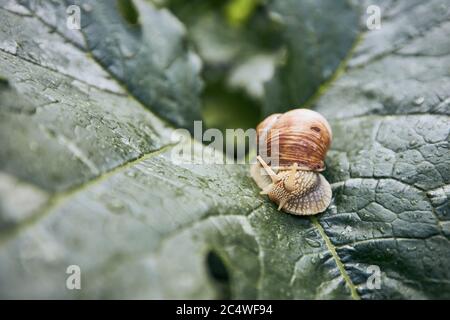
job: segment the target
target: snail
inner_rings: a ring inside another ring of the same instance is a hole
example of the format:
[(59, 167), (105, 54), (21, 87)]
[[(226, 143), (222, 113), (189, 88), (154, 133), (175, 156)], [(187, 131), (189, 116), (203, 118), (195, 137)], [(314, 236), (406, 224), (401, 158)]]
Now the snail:
[(258, 138), (258, 161), (251, 166), (251, 176), (258, 186), (262, 189), (261, 194), (266, 195), (278, 205), (278, 210), (297, 215), (313, 215), (324, 211), (330, 204), (332, 195), (331, 186), (321, 173), (325, 168), (324, 160), (332, 139), (331, 127), (325, 118), (317, 112), (307, 109), (296, 109), (282, 114), (274, 114), (268, 117), (259, 124), (256, 129)]

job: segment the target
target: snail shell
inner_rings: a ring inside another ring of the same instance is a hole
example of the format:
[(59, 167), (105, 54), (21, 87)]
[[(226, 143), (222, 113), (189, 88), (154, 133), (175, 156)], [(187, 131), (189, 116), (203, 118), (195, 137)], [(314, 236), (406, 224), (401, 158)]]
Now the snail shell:
[[(257, 131), (258, 137), (262, 136), (267, 148), (267, 155), (273, 158), (274, 156), (278, 158), (280, 167), (285, 169), (296, 163), (300, 166), (306, 167), (313, 171), (322, 171), (325, 169), (324, 160), (332, 139), (332, 133), (331, 128), (327, 121), (323, 116), (316, 112), (308, 109), (297, 109), (281, 114), (275, 114), (268, 117), (257, 126)], [(278, 144), (278, 153), (273, 155), (271, 149), (273, 141)], [(266, 162), (268, 160), (263, 158)]]
[[(330, 204), (332, 195), (331, 186), (319, 172), (325, 169), (324, 160), (332, 139), (331, 127), (323, 116), (316, 112), (308, 109), (297, 109), (281, 114), (274, 114), (268, 117), (257, 126), (258, 141), (266, 148), (266, 159), (260, 155), (257, 157), (259, 161), (251, 166), (251, 176), (262, 190), (261, 194), (267, 194), (271, 200), (277, 204), (279, 210), (298, 215), (311, 215), (324, 211)], [(266, 161), (278, 157), (278, 166), (269, 166)], [(278, 143), (278, 152), (271, 150), (272, 142)]]

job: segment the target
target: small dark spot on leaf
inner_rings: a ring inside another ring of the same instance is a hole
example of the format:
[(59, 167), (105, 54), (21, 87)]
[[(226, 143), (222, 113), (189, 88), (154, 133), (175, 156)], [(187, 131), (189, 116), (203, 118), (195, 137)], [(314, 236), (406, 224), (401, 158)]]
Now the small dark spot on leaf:
[(1, 88), (5, 88), (9, 87), (9, 81), (5, 78), (3, 78), (0, 74), (0, 90)]
[(125, 20), (129, 23), (133, 25), (137, 24), (138, 22), (139, 14), (135, 6), (134, 5), (132, 0), (117, 0), (117, 3), (119, 11)]
[(231, 299), (231, 292), (230, 279), (228, 271), (221, 257), (214, 251), (210, 251), (207, 255), (206, 260), (207, 268), (211, 277), (216, 285), (219, 294), (218, 299)]

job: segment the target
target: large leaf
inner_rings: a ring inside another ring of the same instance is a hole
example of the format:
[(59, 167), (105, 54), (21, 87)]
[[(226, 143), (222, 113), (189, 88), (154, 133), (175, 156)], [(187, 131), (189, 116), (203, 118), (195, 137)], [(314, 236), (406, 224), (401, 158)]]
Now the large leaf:
[[(122, 85), (128, 89), (130, 93), (146, 106), (176, 125), (191, 128), (193, 120), (200, 120), (200, 104), (199, 95), (202, 84), (199, 77), (201, 64), (197, 56), (186, 48), (185, 27), (165, 9), (157, 10), (143, 0), (133, 1), (128, 0), (108, 1), (48, 1), (20, 0), (19, 2), (27, 6), (32, 14), (51, 28), (57, 30), (62, 36), (75, 44), (97, 61)], [(66, 9), (70, 5), (78, 5), (81, 9), (81, 30), (71, 30), (66, 27)], [(133, 17), (135, 11), (137, 16)]]
[[(167, 127), (133, 96), (147, 87), (147, 83), (128, 84), (126, 92), (120, 84), (125, 81), (93, 53), (88, 55), (79, 38), (68, 36), (66, 30), (52, 28), (35, 10), (16, 5), (13, 1), (2, 1), (0, 39), (0, 170), (0, 296), (8, 298), (216, 298), (450, 298), (449, 147), (449, 91), (450, 43), (446, 36), (449, 31), (449, 11), (443, 10), (444, 0), (425, 1), (385, 1), (382, 30), (365, 33), (343, 73), (316, 102), (316, 108), (330, 119), (334, 130), (334, 141), (328, 158), (326, 175), (334, 187), (333, 203), (327, 211), (314, 218), (301, 218), (281, 213), (261, 195), (247, 174), (249, 168), (239, 165), (176, 164), (171, 161), (171, 152), (191, 141), (174, 142), (171, 138), (173, 130)], [(82, 273), (82, 290), (66, 290), (66, 268), (73, 264), (80, 266)], [(381, 289), (370, 289), (367, 285), (371, 264), (381, 269)], [(168, 24), (176, 18), (137, 1), (145, 8), (139, 10), (142, 21), (150, 11)], [(101, 28), (101, 18), (90, 21), (90, 28)], [(195, 142), (197, 158), (207, 149)], [(186, 92), (184, 87), (173, 92), (179, 98)]]

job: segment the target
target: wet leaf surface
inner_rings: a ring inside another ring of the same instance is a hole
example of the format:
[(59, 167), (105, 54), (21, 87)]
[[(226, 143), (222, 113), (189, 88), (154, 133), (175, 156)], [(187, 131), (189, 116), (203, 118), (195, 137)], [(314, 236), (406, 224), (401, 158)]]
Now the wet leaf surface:
[[(363, 23), (361, 39), (337, 79), (326, 87), (313, 106), (330, 120), (334, 131), (332, 149), (328, 154), (326, 175), (333, 187), (333, 201), (327, 211), (313, 218), (296, 217), (279, 212), (259, 191), (248, 175), (246, 165), (216, 165), (178, 164), (171, 161), (172, 152), (192, 141), (176, 142), (172, 139), (173, 129), (157, 117), (176, 109), (175, 122), (188, 124), (192, 118), (183, 112), (190, 109), (195, 114), (196, 104), (184, 96), (186, 92), (195, 95), (191, 81), (182, 82), (157, 96), (139, 95), (155, 84), (147, 79), (158, 74), (151, 63), (143, 67), (130, 59), (121, 70), (111, 67), (121, 59), (112, 47), (92, 46), (98, 35), (114, 27), (111, 37), (123, 45), (136, 46), (126, 19), (110, 27), (105, 21), (119, 15), (112, 6), (84, 26), (93, 33), (80, 37), (55, 22), (60, 16), (52, 1), (47, 9), (19, 6), (13, 1), (1, 1), (0, 56), (0, 297), (7, 298), (292, 298), (303, 299), (446, 298), (450, 298), (449, 133), (449, 91), (450, 44), (446, 36), (450, 11), (445, 1), (385, 1), (381, 3), (385, 16), (381, 30), (367, 32)], [(140, 21), (156, 16), (167, 29), (160, 28), (178, 43), (182, 24), (168, 13), (136, 1)], [(80, 266), (82, 273), (82, 290), (66, 290), (66, 268), (73, 264)], [(367, 284), (375, 264), (381, 271), (380, 289), (374, 289)], [(187, 52), (175, 45), (174, 60), (180, 55), (188, 72)], [(167, 95), (174, 94), (174, 109), (150, 101), (164, 101)], [(156, 45), (151, 38), (144, 38), (142, 53)], [(197, 158), (207, 148), (195, 143)], [(131, 80), (128, 75), (139, 65), (138, 77)], [(95, 5), (85, 2), (93, 7), (87, 17), (94, 17)]]

